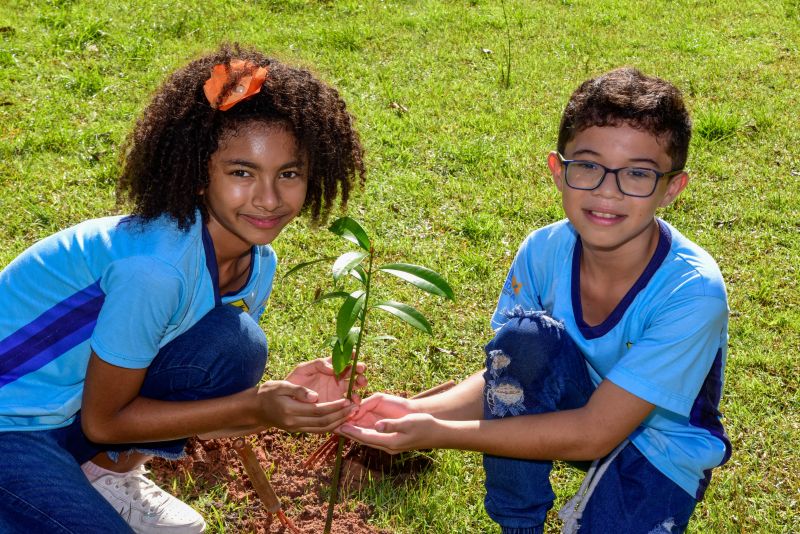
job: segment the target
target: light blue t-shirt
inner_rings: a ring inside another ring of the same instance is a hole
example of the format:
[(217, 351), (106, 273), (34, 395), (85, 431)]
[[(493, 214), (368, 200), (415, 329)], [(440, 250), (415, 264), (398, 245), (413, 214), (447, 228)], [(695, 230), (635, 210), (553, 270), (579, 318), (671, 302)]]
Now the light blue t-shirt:
[(111, 365), (128, 368), (147, 368), (161, 347), (190, 328), (212, 308), (223, 303), (241, 306), (256, 320), (262, 316), (278, 261), (270, 246), (253, 247), (251, 269), (247, 284), (234, 294), (219, 296), (216, 258), (211, 240), (198, 212), (195, 225), (183, 232), (168, 215), (144, 224), (132, 217), (111, 217), (86, 221), (39, 241), (10, 263), (0, 274), (0, 394), (0, 431), (45, 429), (69, 425), (80, 408), (85, 375), (91, 350)]
[(492, 328), (497, 329), (507, 321), (504, 312), (519, 306), (527, 310), (543, 310), (562, 323), (584, 356), (590, 376), (596, 387), (604, 378), (657, 407), (630, 436), (631, 441), (655, 467), (699, 501), (711, 477), (711, 469), (727, 461), (732, 448), (720, 421), (719, 404), (726, 358), (728, 311), (726, 292), (721, 274), (714, 260), (703, 250), (662, 220), (658, 220), (660, 235), (656, 251), (644, 272), (602, 325), (590, 326), (583, 321), (580, 293), (580, 268), (581, 242), (574, 228), (566, 219), (533, 232), (523, 242), (512, 265), (492, 319)]

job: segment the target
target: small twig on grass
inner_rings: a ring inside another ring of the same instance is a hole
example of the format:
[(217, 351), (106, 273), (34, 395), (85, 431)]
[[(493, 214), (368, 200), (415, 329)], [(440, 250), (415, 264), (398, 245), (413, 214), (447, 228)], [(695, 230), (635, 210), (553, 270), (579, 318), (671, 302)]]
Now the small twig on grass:
[(338, 440), (338, 436), (335, 434), (331, 434), (327, 440), (319, 447), (303, 462), (302, 466), (307, 469), (325, 464), (329, 460), (332, 458), (335, 453)]

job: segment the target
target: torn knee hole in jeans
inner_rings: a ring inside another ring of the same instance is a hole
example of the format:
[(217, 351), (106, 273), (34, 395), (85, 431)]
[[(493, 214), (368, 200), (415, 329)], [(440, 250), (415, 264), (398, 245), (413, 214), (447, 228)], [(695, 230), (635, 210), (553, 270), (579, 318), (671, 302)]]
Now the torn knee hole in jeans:
[(501, 313), (508, 319), (532, 319), (541, 318), (544, 323), (558, 327), (563, 327), (563, 322), (557, 320), (549, 315), (546, 311), (538, 310), (526, 310), (521, 305), (517, 305), (510, 309), (504, 309)]
[(520, 384), (512, 380), (497, 381), (491, 380), (487, 383), (486, 394), (486, 400), (492, 414), (498, 417), (503, 417), (508, 414), (515, 416), (524, 413), (524, 392)]
[(667, 534), (671, 533), (673, 528), (676, 524), (674, 518), (670, 517), (661, 523), (657, 525), (653, 529), (648, 532), (648, 534)]
[(511, 363), (511, 358), (501, 350), (493, 350), (488, 353), (490, 361), (489, 367), (491, 375), (497, 379), (501, 371)]

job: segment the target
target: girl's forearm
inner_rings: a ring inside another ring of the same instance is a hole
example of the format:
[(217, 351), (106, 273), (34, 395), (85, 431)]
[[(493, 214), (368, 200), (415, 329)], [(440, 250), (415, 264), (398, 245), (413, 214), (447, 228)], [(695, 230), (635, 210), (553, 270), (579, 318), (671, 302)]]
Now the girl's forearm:
[(223, 429), (243, 429), (263, 427), (255, 416), (256, 396), (257, 388), (251, 388), (242, 392), (227, 396), (213, 399), (185, 401), (164, 401), (141, 397), (137, 397), (107, 420), (90, 422), (87, 429), (87, 422), (84, 418), (84, 430), (92, 440), (101, 443), (130, 443), (171, 440), (202, 434), (218, 434)]
[(204, 440), (241, 437), (262, 432), (268, 429), (269, 427), (262, 425), (255, 425), (257, 426), (234, 427), (228, 427), (210, 432), (198, 434), (199, 439)]

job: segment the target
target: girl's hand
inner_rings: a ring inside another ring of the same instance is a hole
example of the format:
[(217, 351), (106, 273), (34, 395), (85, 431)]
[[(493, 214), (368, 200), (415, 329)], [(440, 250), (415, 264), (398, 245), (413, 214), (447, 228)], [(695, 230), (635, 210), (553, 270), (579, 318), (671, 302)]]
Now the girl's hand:
[(376, 422), (373, 428), (365, 428), (348, 423), (342, 426), (337, 431), (344, 436), (364, 444), (392, 454), (410, 450), (430, 448), (436, 448), (440, 442), (439, 435), (446, 430), (446, 423), (428, 414), (422, 413), (410, 413), (398, 419), (384, 419)]
[(261, 424), (273, 426), (292, 432), (302, 432), (323, 433), (330, 432), (346, 421), (357, 406), (341, 396), (337, 399), (329, 402), (318, 402), (320, 399), (318, 393), (307, 388), (287, 381), (268, 381), (257, 388), (258, 412), (258, 418)]
[[(335, 373), (330, 357), (308, 361), (299, 365), (287, 375), (285, 380), (294, 384), (305, 387), (314, 391), (319, 395), (318, 402), (325, 403), (341, 399), (346, 395), (352, 366), (348, 366), (338, 377)], [(356, 367), (356, 376), (354, 384), (354, 390), (364, 388), (367, 384), (367, 380), (364, 374), (366, 366), (362, 363), (358, 363)], [(354, 394), (352, 400), (356, 403), (360, 402), (360, 398)]]

